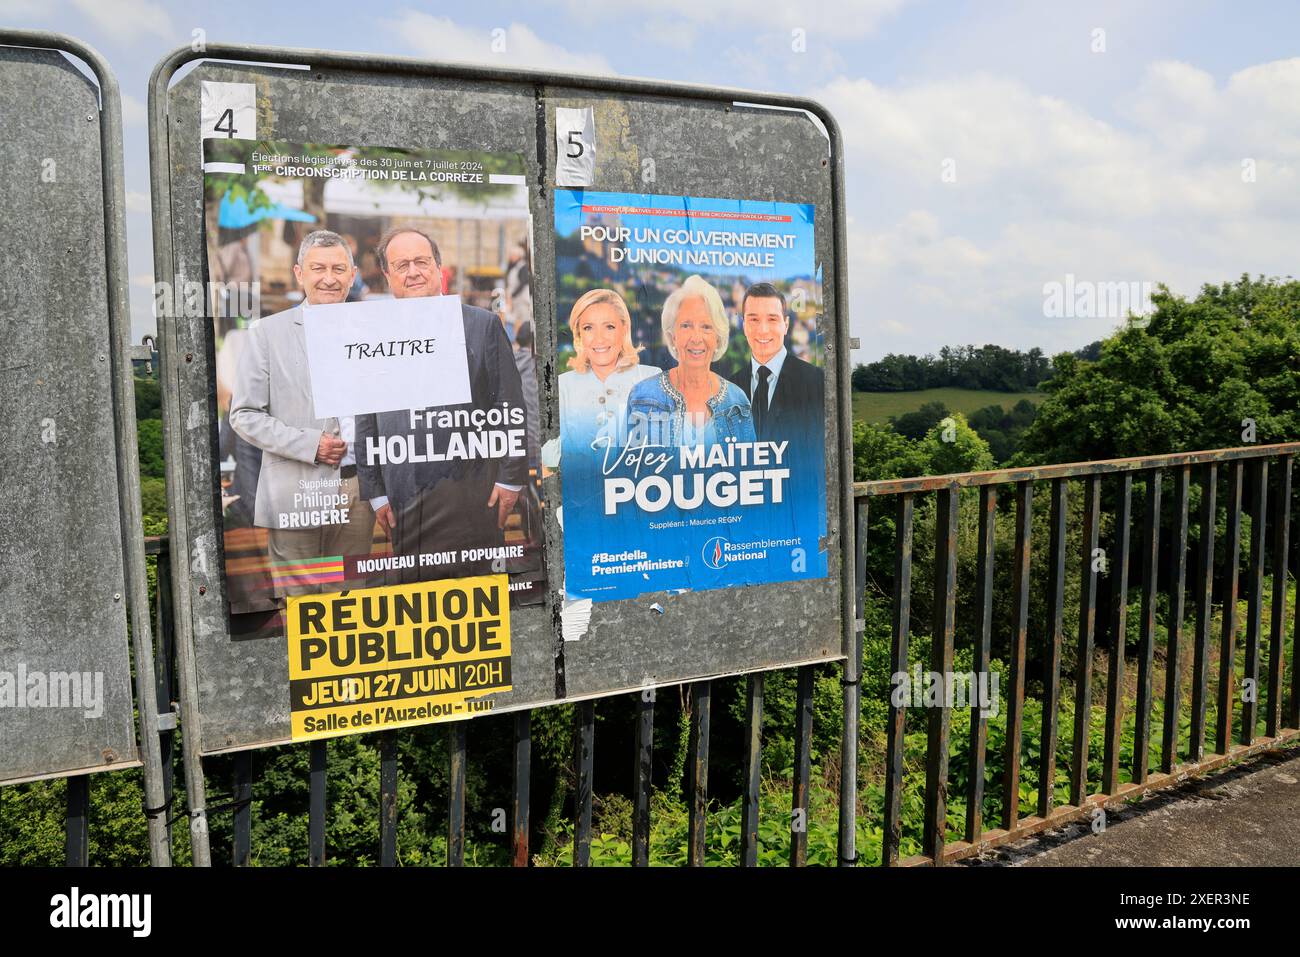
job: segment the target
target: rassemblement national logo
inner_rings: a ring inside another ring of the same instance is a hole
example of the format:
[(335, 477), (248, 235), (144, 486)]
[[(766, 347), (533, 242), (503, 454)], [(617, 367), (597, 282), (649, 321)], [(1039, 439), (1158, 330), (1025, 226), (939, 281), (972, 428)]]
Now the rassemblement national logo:
[(702, 550), (702, 557), (706, 566), (715, 570), (721, 570), (728, 566), (745, 562), (767, 562), (772, 556), (770, 552), (775, 549), (778, 554), (784, 554), (783, 550), (789, 548), (797, 551), (802, 542), (800, 538), (780, 539), (761, 539), (742, 542), (733, 542), (728, 538), (721, 536), (713, 536), (706, 541)]

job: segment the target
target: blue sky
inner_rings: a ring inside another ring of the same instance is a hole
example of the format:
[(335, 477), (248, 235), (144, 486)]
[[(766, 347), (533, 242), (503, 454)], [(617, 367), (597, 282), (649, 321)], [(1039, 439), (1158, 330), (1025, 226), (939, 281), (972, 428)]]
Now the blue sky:
[(935, 0), (835, 0), (766, 4), (749, 0), (661, 0), (655, 3), (567, 0), (457, 5), (244, 2), (163, 4), (147, 0), (0, 0), (0, 24), (69, 32), (100, 50), (115, 68), (125, 99), (132, 312), (136, 337), (150, 328), (151, 270), (145, 104), (148, 72), (164, 54), (203, 30), (209, 40), (386, 53), (740, 86), (813, 96), (832, 108), (846, 133), (851, 329), (863, 342), (854, 361), (972, 342), (1060, 352), (1102, 337), (1121, 320), (1113, 315), (1047, 317), (1044, 286), (1050, 283), (1166, 283), (1182, 294), (1247, 273), (1293, 275), (1300, 208), (1300, 6), (1292, 3), (939, 2)]

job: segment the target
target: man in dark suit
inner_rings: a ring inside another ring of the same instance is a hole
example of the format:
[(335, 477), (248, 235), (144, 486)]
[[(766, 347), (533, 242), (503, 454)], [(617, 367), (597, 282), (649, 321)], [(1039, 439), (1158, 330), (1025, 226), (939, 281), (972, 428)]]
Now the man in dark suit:
[[(493, 558), (462, 560), (461, 549), (501, 547), (504, 527), (528, 478), (527, 441), (511, 442), (499, 457), (458, 458), (441, 461), (381, 462), (367, 452), (370, 438), (382, 443), (394, 436), (412, 437), (414, 449), (446, 450), (453, 432), (466, 439), (474, 431), (514, 430), (526, 437), (527, 417), (521, 381), (511, 345), (498, 318), (487, 310), (461, 304), (471, 392), (470, 403), (431, 410), (387, 411), (356, 417), (356, 439), (361, 495), (369, 500), (379, 524), (391, 538), (396, 556), (455, 551), (455, 560), (404, 569), (396, 578), (403, 582), (487, 574), (494, 570)], [(381, 269), (396, 299), (442, 295), (441, 258), (434, 240), (417, 230), (400, 226), (386, 233), (376, 249)], [(483, 424), (480, 430), (448, 423), (458, 410), (499, 415), (503, 424)], [(504, 570), (506, 562), (498, 560), (495, 569)]]
[(750, 400), (757, 438), (762, 441), (787, 439), (797, 444), (811, 443), (820, 445), (824, 431), (824, 375), (821, 369), (791, 354), (785, 344), (789, 323), (784, 295), (771, 283), (759, 282), (748, 288), (742, 300), (743, 330), (751, 351), (751, 361), (730, 379), (742, 389)]

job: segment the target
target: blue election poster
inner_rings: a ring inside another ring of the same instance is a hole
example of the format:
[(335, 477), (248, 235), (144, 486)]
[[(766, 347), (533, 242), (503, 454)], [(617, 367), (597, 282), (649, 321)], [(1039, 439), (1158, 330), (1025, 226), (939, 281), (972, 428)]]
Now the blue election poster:
[(824, 346), (820, 326), (822, 291), (814, 244), (814, 206), (782, 202), (557, 190), (555, 212), (561, 433), (559, 455), (542, 456), (561, 476), (566, 598), (602, 601), (633, 598), (648, 592), (698, 590), (824, 577), (827, 573), (826, 519)]

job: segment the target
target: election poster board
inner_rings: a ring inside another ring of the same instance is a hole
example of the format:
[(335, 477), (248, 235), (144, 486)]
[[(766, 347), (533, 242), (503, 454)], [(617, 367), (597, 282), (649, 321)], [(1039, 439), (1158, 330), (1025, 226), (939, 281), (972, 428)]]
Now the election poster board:
[(217, 390), (223, 558), (232, 637), (285, 640), (290, 674), (284, 693), (294, 740), (455, 718), (492, 707), (490, 695), (510, 690), (510, 608), (542, 604), (546, 594), (536, 366), (534, 362), (528, 197), (522, 157), (509, 154), (229, 139), (204, 142), (205, 213)]
[[(148, 648), (148, 607), (134, 607), (135, 596), (143, 594), (144, 562), (126, 543), (140, 532), (125, 520), (129, 461), (121, 452), (135, 426), (134, 409), (113, 352), (124, 342), (126, 276), (114, 277), (108, 266), (116, 254), (125, 262), (125, 240), (105, 206), (111, 163), (121, 163), (121, 137), (102, 137), (109, 104), (100, 109), (100, 90), (59, 50), (11, 46), (0, 43), (0, 112), (4, 128), (0, 185), (0, 323), (5, 343), (0, 382), (0, 659), (0, 784), (139, 766), (146, 749), (137, 741), (131, 643)], [(44, 178), (21, 174), (26, 168), (46, 170)], [(19, 819), (5, 803), (5, 816), (16, 825)]]
[(826, 577), (825, 355), (820, 327), (822, 291), (814, 246), (814, 205), (757, 200), (556, 190), (555, 244), (560, 423), (560, 454), (543, 456), (561, 473), (566, 600), (604, 602), (664, 591), (676, 593)]

